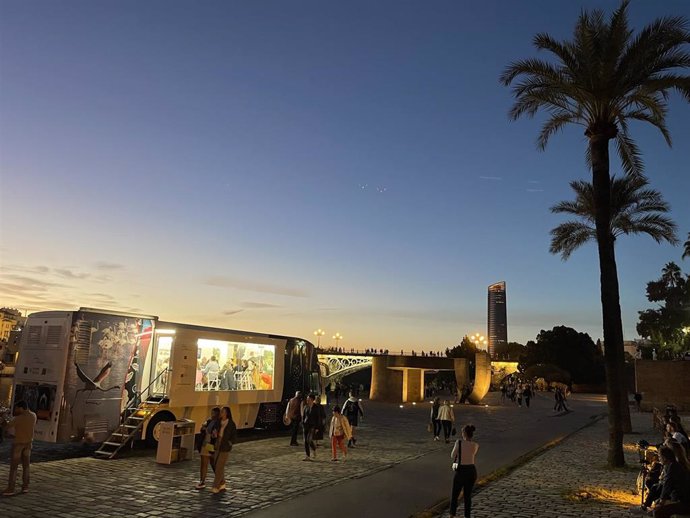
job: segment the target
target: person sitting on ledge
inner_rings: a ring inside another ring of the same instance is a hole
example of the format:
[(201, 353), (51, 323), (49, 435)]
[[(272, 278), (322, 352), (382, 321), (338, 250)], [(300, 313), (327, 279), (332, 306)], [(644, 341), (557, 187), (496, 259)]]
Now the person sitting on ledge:
[[(665, 474), (658, 503), (655, 507), (653, 513), (654, 518), (669, 518), (676, 514), (685, 514), (690, 513), (690, 472), (681, 464), (677, 461), (673, 449), (663, 446), (659, 451), (660, 460), (664, 466), (664, 470)], [(636, 514), (646, 514), (646, 510), (639, 508)]]

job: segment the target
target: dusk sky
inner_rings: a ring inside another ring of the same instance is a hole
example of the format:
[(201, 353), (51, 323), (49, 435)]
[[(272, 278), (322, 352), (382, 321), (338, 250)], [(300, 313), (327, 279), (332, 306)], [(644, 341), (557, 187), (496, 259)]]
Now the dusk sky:
[[(300, 2), (54, 1), (0, 2), (0, 165), (1, 169), (0, 304), (31, 311), (85, 306), (144, 312), (168, 320), (313, 338), (314, 329), (343, 334), (345, 347), (440, 349), (456, 344), (465, 333), (486, 332), (487, 285), (504, 279), (507, 283), (509, 340), (524, 342), (553, 325), (569, 325), (596, 338), (602, 337), (596, 247), (588, 244), (565, 262), (549, 253), (549, 230), (564, 220), (548, 207), (572, 196), (568, 181), (589, 177), (584, 158), (586, 143), (580, 127), (555, 135), (545, 153), (535, 147), (541, 119), (508, 121), (512, 95), (497, 79), (510, 60), (535, 56), (531, 41), (537, 31), (568, 38), (580, 9), (601, 6), (610, 12), (618, 1), (398, 1)], [(670, 150), (657, 131), (639, 124), (632, 126), (652, 185), (669, 201), (683, 241), (690, 230), (690, 106), (674, 95), (667, 122), (675, 143)], [(636, 338), (637, 312), (648, 307), (644, 288), (670, 260), (690, 271), (690, 261), (681, 262), (681, 248), (657, 244), (648, 237), (621, 237), (617, 244), (625, 339)], [(634, 1), (629, 10), (635, 29), (667, 13), (690, 16), (688, 0)]]

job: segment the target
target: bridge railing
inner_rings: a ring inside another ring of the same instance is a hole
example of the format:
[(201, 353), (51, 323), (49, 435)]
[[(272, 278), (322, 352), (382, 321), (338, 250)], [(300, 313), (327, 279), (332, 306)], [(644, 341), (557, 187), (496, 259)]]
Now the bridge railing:
[(437, 351), (407, 350), (396, 350), (357, 348), (334, 347), (328, 348), (322, 347), (316, 349), (317, 354), (326, 354), (356, 356), (388, 356), (386, 355), (397, 356), (426, 357), (446, 357), (445, 352)]

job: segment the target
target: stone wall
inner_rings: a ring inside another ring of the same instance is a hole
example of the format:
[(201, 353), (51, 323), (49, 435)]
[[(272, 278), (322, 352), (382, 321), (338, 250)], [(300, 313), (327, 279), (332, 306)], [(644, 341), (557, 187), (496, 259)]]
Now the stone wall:
[(643, 394), (642, 409), (648, 411), (655, 407), (662, 409), (668, 404), (676, 405), (680, 411), (690, 411), (690, 361), (669, 361), (635, 360), (635, 373), (636, 391)]

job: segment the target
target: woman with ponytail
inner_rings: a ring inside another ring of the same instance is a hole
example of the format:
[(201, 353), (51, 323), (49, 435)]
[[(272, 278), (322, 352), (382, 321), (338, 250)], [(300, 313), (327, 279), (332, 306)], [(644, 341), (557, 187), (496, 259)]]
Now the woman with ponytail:
[(475, 465), (475, 457), (480, 445), (472, 439), (476, 428), (472, 425), (465, 425), (462, 429), (462, 439), (457, 440), (452, 451), (451, 456), (453, 460), (452, 468), (455, 472), (453, 481), (450, 505), (450, 517), (455, 518), (458, 505), (459, 494), (462, 490), (464, 499), (464, 514), (465, 518), (470, 518), (471, 514), (471, 501), (472, 491), (477, 478), (477, 473)]

